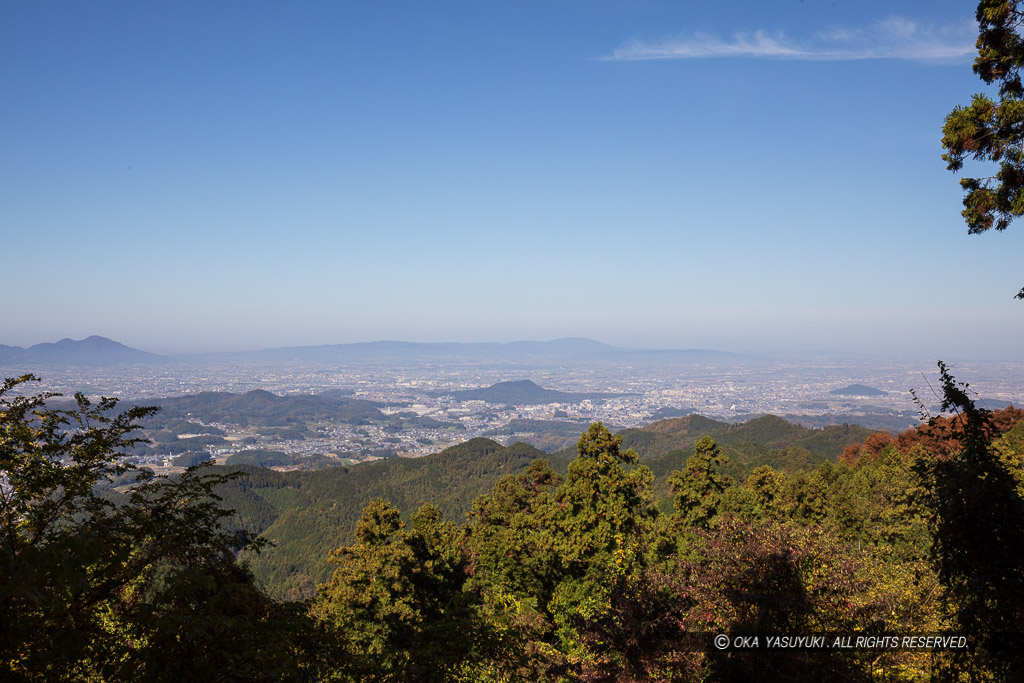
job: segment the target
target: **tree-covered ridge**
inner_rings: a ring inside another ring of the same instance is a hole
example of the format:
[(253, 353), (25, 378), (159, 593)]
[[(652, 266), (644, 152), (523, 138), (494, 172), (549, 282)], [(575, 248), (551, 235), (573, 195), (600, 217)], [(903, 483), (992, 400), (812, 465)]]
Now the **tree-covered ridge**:
[[(855, 442), (846, 446), (839, 458), (840, 462), (853, 464), (862, 458), (876, 458), (886, 447), (893, 446), (903, 452), (908, 452), (919, 444), (940, 459), (956, 452), (961, 446), (961, 420), (959, 416), (939, 416), (894, 436), (886, 432), (877, 432), (869, 436), (863, 443)], [(1008, 432), (1024, 420), (1024, 410), (1011, 406), (986, 413), (987, 424), (994, 434), (1000, 435)]]
[(850, 443), (862, 441), (874, 431), (854, 425), (839, 425), (813, 429), (807, 428), (772, 415), (767, 415), (741, 423), (725, 423), (694, 414), (683, 417), (658, 421), (640, 428), (624, 430), (621, 434), (626, 445), (637, 450), (641, 457), (664, 454), (673, 450), (692, 448), (701, 437), (710, 436), (722, 445), (755, 444), (768, 450), (795, 447), (803, 448), (824, 458), (833, 459)]
[(309, 469), (321, 469), (343, 465), (351, 461), (332, 456), (318, 455), (296, 455), (268, 449), (247, 449), (233, 454), (227, 458), (224, 464), (228, 466), (249, 465), (268, 468), (283, 467)]
[(365, 424), (372, 421), (387, 421), (386, 417), (374, 402), (334, 394), (281, 396), (262, 390), (254, 390), (240, 394), (225, 392), (203, 392), (189, 395), (156, 399), (160, 413), (146, 421), (146, 426), (152, 429), (161, 427), (165, 421), (182, 420), (188, 417), (196, 417), (205, 422), (245, 425), (278, 426), (301, 424), (318, 421), (331, 421), (355, 424)]
[(769, 415), (736, 424), (721, 422), (695, 414), (655, 422), (640, 428), (621, 431), (624, 445), (637, 451), (643, 463), (652, 469), (656, 476), (656, 493), (660, 499), (666, 495), (664, 478), (702, 437), (712, 437), (729, 460), (722, 468), (731, 476), (742, 479), (759, 466), (768, 465), (780, 470), (789, 471), (812, 468), (826, 462), (832, 462), (850, 444), (864, 441), (876, 432), (856, 425), (836, 425), (812, 429)]
[(527, 419), (512, 419), (504, 426), (487, 431), (482, 436), (493, 436), (514, 437), (518, 440), (522, 440), (544, 451), (551, 453), (569, 449), (575, 445), (581, 433), (587, 425), (576, 422), (553, 420)]

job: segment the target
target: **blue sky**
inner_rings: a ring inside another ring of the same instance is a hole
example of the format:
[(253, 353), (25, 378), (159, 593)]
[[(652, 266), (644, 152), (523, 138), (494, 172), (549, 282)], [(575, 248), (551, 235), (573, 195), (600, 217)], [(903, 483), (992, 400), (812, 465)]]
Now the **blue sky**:
[(23, 345), (99, 333), (154, 352), (233, 349), (385, 339), (506, 341), (580, 335), (631, 346), (829, 349), (942, 357), (1023, 360), (1024, 304), (1011, 299), (1024, 283), (1024, 227), (969, 238), (959, 215), (962, 193), (939, 157), (942, 118), (983, 86), (970, 70), (975, 34), (972, 3), (785, 0), (768, 3), (595, 2), (291, 3), (280, 2), (62, 3), (0, 1), (0, 221), (5, 285), (0, 292), (0, 343)]

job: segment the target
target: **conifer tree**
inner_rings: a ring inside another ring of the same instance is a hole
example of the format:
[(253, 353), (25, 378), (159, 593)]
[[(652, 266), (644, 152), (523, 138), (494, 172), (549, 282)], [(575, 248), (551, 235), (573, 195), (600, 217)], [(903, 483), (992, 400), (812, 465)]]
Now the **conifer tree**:
[(322, 587), (311, 614), (329, 629), (326, 638), (332, 644), (328, 669), (332, 676), (355, 681), (443, 681), (459, 679), (464, 669), (483, 656), (477, 648), (488, 641), (474, 595), (464, 590), (466, 561), (459, 539), (460, 532), (452, 523), (443, 521), (436, 506), (424, 506), (413, 515), (411, 528), (406, 528), (396, 507), (379, 498), (366, 505), (356, 529), (356, 544), (333, 551), (330, 558), (338, 565), (330, 582)]
[[(976, 17), (980, 30), (977, 42), (978, 53), (973, 69), (985, 84), (998, 84), (998, 100), (982, 93), (973, 95), (970, 106), (958, 106), (946, 117), (942, 141), (946, 152), (942, 157), (950, 171), (960, 171), (966, 158), (996, 163), (999, 167), (992, 176), (985, 178), (964, 178), (959, 182), (965, 191), (963, 214), (971, 234), (983, 232), (993, 228), (998, 231), (1006, 229), (1009, 223), (1024, 213), (1024, 87), (1020, 72), (1024, 64), (1024, 42), (1018, 30), (1024, 19), (1018, 0), (981, 0), (977, 5)], [(1024, 300), (1024, 287), (1015, 297)]]
[(728, 463), (728, 458), (722, 454), (714, 440), (709, 437), (702, 437), (695, 445), (694, 453), (687, 460), (684, 470), (673, 472), (668, 480), (678, 521), (686, 528), (707, 527), (718, 512), (723, 493), (732, 483), (731, 476), (719, 473), (716, 469)]

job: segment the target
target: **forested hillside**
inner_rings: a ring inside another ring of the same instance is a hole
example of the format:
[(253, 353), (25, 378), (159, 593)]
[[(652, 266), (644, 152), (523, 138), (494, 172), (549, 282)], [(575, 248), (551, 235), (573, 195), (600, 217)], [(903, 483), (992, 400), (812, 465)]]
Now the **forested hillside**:
[[(406, 517), (423, 504), (436, 505), (447, 520), (462, 522), (475, 497), (489, 490), (502, 475), (524, 472), (533, 460), (542, 459), (563, 476), (575, 453), (566, 451), (551, 455), (522, 443), (505, 448), (490, 439), (477, 438), (430, 456), (412, 459), (389, 459), (346, 468), (338, 467), (309, 472), (268, 472), (252, 467), (228, 469), (241, 475), (218, 489), (225, 506), (238, 512), (236, 525), (270, 540), (274, 545), (247, 559), (257, 578), (272, 595), (281, 598), (311, 597), (317, 584), (329, 578), (327, 551), (339, 544), (353, 541), (354, 525), (364, 505), (378, 496), (390, 500)], [(714, 435), (727, 459), (721, 472), (740, 479), (760, 465), (770, 465), (782, 472), (794, 472), (834, 460), (847, 444), (865, 440), (873, 431), (846, 426), (811, 430), (768, 415), (737, 426), (693, 415), (622, 432), (623, 443), (639, 451), (640, 461), (654, 473), (654, 495), (664, 510), (670, 510), (668, 474), (682, 466), (699, 437)], [(573, 440), (579, 441), (580, 426)]]
[(273, 596), (297, 598), (311, 596), (316, 585), (329, 578), (328, 552), (342, 543), (351, 542), (361, 510), (371, 500), (383, 496), (408, 514), (427, 502), (438, 506), (448, 519), (462, 521), (477, 496), (487, 491), (502, 476), (524, 471), (532, 461), (548, 455), (523, 443), (505, 447), (491, 440), (478, 438), (422, 458), (381, 460), (349, 468), (338, 467), (310, 472), (277, 472), (256, 467), (215, 468), (240, 475), (216, 489), (226, 507), (238, 512), (231, 523), (270, 540), (275, 545), (262, 550), (259, 555), (246, 558), (256, 575)]
[[(653, 425), (642, 457), (597, 422), (581, 436), (572, 459), (550, 458), (530, 446), (476, 439), (425, 458), (387, 460), (355, 467), (284, 473), (252, 466), (191, 468), (177, 476), (157, 476), (123, 462), (145, 408), (117, 415), (112, 400), (60, 410), (46, 407), (45, 397), (4, 396), (28, 378), (8, 381), (0, 391), (0, 454), (4, 470), (1, 618), (7, 627), (0, 638), (4, 678), (18, 680), (200, 680), (212, 673), (229, 680), (451, 681), (828, 680), (1011, 680), (1024, 664), (1016, 639), (1024, 616), (1024, 410), (979, 410), (942, 367), (945, 416), (898, 436), (878, 432), (843, 448), (840, 457), (809, 467), (792, 450), (837, 449), (855, 430), (809, 431), (773, 418), (726, 426), (695, 417)], [(713, 635), (758, 637), (822, 633), (875, 638), (937, 634), (963, 639), (964, 647), (754, 649), (720, 646)], [(726, 451), (710, 435), (657, 456), (655, 442), (675, 446), (709, 428), (734, 445), (756, 444), (777, 461), (734, 478)]]

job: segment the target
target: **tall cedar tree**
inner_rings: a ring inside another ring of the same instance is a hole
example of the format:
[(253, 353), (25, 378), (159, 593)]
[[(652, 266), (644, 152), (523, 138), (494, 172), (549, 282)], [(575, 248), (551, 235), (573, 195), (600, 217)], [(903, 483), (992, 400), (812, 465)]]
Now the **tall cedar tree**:
[(732, 484), (732, 478), (715, 470), (728, 463), (728, 458), (722, 454), (712, 438), (706, 436), (697, 441), (694, 452), (687, 460), (683, 471), (672, 472), (668, 480), (677, 519), (685, 528), (707, 527), (717, 513), (724, 492)]
[[(1021, 79), (1021, 69), (1024, 64), (1024, 43), (1018, 30), (1024, 19), (1018, 0), (980, 0), (976, 14), (980, 30), (977, 42), (978, 54), (972, 69), (986, 84), (998, 84), (998, 102), (983, 94), (975, 94), (967, 107), (958, 106), (946, 117), (942, 141), (946, 152), (942, 157), (950, 171), (960, 171), (966, 158), (997, 163), (999, 168), (993, 176), (985, 178), (964, 178), (959, 182), (965, 191), (963, 215), (972, 235), (993, 228), (1001, 232), (1016, 218), (1024, 214), (1024, 86)], [(1024, 287), (1015, 297), (1024, 300)]]
[(332, 646), (330, 667), (335, 678), (356, 681), (449, 681), (463, 678), (465, 669), (482, 657), (489, 639), (474, 596), (463, 589), (466, 578), (466, 559), (460, 543), (461, 529), (441, 519), (439, 508), (425, 505), (413, 515), (411, 528), (406, 527), (397, 508), (380, 498), (368, 503), (357, 525), (357, 543), (332, 552), (330, 559), (338, 565), (330, 582), (322, 587), (311, 611), (327, 629)]
[(576, 665), (586, 669), (597, 661), (609, 658), (618, 661), (624, 653), (608, 650), (612, 644), (607, 644), (604, 652), (592, 649), (584, 636), (595, 624), (612, 618), (612, 596), (645, 565), (645, 552), (657, 514), (653, 496), (653, 473), (644, 465), (629, 469), (625, 465), (636, 465), (638, 457), (633, 450), (620, 450), (622, 440), (599, 422), (591, 425), (577, 443), (578, 457), (570, 463), (564, 483), (555, 491), (552, 524), (555, 551), (559, 559), (561, 576), (548, 607), (554, 620), (561, 651)]

